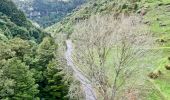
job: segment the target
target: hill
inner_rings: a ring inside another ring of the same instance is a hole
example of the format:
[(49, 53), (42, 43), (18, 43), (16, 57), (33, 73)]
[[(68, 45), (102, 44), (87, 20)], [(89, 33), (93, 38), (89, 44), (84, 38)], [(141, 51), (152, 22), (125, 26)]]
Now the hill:
[(38, 42), (41, 42), (44, 36), (45, 36), (45, 32), (42, 31), (34, 26), (33, 25), (29, 20), (28, 21), (24, 13), (16, 8), (15, 4), (9, 0), (7, 0), (5, 3), (4, 0), (1, 0), (0, 3), (0, 14), (1, 14), (0, 16), (1, 24), (0, 26), (1, 30), (6, 37), (11, 38), (15, 37), (19, 37), (23, 39), (31, 40), (32, 39)]
[(99, 13), (102, 14), (107, 14), (115, 12), (118, 14), (121, 12), (126, 13), (130, 13), (135, 12), (141, 9), (142, 8), (140, 4), (139, 6), (138, 3), (141, 3), (140, 0), (109, 0), (110, 1), (102, 0), (90, 0), (90, 1), (83, 5), (80, 9), (74, 10), (72, 14), (69, 15), (60, 22), (46, 29), (54, 33), (56, 33), (63, 32), (67, 34), (71, 34), (73, 30), (72, 27), (73, 26), (78, 22), (82, 20), (88, 19), (91, 16)]
[(31, 0), (33, 1), (28, 0), (22, 1), (14, 0), (15, 2), (21, 10), (22, 10), (26, 13), (27, 17), (36, 22), (41, 26), (44, 27), (48, 27), (46, 26), (53, 25), (55, 23), (59, 22), (61, 20), (68, 14), (72, 12), (72, 10), (76, 8), (85, 2), (85, 0), (67, 0), (69, 1), (61, 0)]
[[(72, 37), (72, 35), (75, 29), (76, 24), (80, 25), (81, 26), (82, 25), (78, 23), (84, 22), (82, 21), (87, 20), (92, 17), (91, 16), (100, 14), (98, 15), (114, 14), (115, 17), (119, 16), (119, 14), (129, 15), (134, 14), (139, 16), (143, 19), (142, 22), (144, 24), (148, 27), (153, 34), (153, 37), (156, 38), (156, 44), (160, 46), (156, 49), (162, 52), (163, 52), (158, 60), (153, 61), (156, 65), (150, 71), (151, 73), (144, 74), (144, 76), (149, 75), (149, 76), (152, 74), (157, 76), (153, 78), (152, 76), (147, 80), (151, 83), (149, 84), (155, 88), (155, 90), (151, 92), (154, 92), (150, 94), (148, 94), (147, 100), (169, 100), (170, 89), (169, 84), (170, 76), (168, 68), (169, 68), (169, 63), (170, 63), (168, 59), (169, 58), (170, 34), (170, 29), (169, 31), (170, 25), (169, 18), (170, 12), (169, 7), (170, 9), (170, 1), (168, 0), (91, 0), (85, 4), (79, 9), (74, 11), (73, 13), (69, 15), (60, 22), (47, 28), (46, 30), (50, 32), (56, 39), (59, 34), (63, 34), (67, 35), (68, 38)], [(154, 95), (155, 91), (157, 91), (159, 95)], [(79, 27), (79, 29), (83, 30), (83, 27)], [(85, 33), (84, 31), (81, 33)], [(86, 35), (81, 35), (84, 36)], [(80, 44), (83, 45), (85, 44)]]

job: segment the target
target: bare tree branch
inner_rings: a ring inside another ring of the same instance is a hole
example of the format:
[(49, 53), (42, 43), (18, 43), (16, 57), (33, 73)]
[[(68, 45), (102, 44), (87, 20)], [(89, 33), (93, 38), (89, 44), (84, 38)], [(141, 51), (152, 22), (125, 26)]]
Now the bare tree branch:
[[(98, 94), (98, 98), (105, 100), (114, 100), (123, 99), (126, 93), (125, 89), (132, 89), (136, 91), (138, 84), (133, 80), (140, 71), (140, 67), (146, 63), (144, 62), (139, 62), (147, 56), (151, 51), (154, 45), (154, 39), (149, 31), (144, 28), (146, 28), (141, 22), (139, 17), (135, 16), (131, 16), (127, 17), (122, 15), (116, 19), (111, 15), (99, 16), (101, 15), (97, 15), (90, 18), (90, 19), (76, 25), (75, 30), (71, 38), (74, 40), (74, 52), (72, 56), (73, 61), (76, 66), (81, 72), (83, 74), (87, 77), (95, 89), (96, 93)], [(140, 93), (132, 91), (135, 93)]]

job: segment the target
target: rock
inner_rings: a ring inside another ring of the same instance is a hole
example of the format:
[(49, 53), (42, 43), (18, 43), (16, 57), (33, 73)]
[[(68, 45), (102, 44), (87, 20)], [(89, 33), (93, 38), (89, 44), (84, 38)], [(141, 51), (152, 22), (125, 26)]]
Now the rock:
[(141, 12), (142, 17), (143, 16), (147, 14), (147, 13), (146, 9), (142, 9)]

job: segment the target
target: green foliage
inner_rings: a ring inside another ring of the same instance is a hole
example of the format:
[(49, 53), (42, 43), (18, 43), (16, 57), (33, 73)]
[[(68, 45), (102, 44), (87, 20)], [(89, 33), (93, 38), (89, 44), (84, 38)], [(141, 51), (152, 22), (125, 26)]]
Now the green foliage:
[[(1, 90), (0, 98), (4, 99), (7, 98), (17, 100), (22, 99), (31, 100), (37, 98), (35, 97), (45, 98), (48, 100), (54, 100), (56, 99), (63, 100), (66, 95), (67, 95), (68, 91), (68, 85), (64, 83), (63, 78), (64, 74), (59, 73), (63, 70), (59, 69), (58, 63), (54, 63), (56, 62), (52, 59), (55, 59), (55, 54), (57, 47), (51, 37), (45, 37), (41, 43), (37, 44), (36, 42), (32, 41), (25, 40), (18, 38), (9, 39), (8, 41), (0, 41), (0, 78), (3, 82), (0, 81), (1, 84), (2, 82), (2, 86), (0, 85)], [(3, 92), (5, 91), (10, 91), (8, 92)], [(9, 94), (4, 94), (4, 93), (8, 93)]]
[[(13, 59), (3, 60), (1, 61), (1, 67), (0, 69), (1, 73), (0, 77), (1, 79), (0, 83), (1, 83), (0, 87), (1, 89), (0, 94), (0, 98), (3, 99), (8, 99), (17, 100), (22, 99), (33, 100), (31, 99), (36, 98), (36, 94), (38, 93), (38, 88), (37, 90), (38, 85), (35, 83), (35, 79), (33, 77), (33, 72), (32, 74), (30, 70), (29, 72), (29, 67), (25, 65), (22, 61), (17, 59), (18, 58), (11, 58)], [(3, 61), (3, 64), (2, 62)]]
[(0, 49), (1, 47), (0, 52), (0, 60), (7, 59), (11, 58), (15, 56), (15, 52), (13, 52), (10, 48), (10, 46), (5, 43), (1, 41), (0, 44)]
[[(68, 93), (67, 88), (68, 90), (68, 85), (64, 85), (64, 81), (61, 81), (64, 74), (58, 74), (62, 70), (57, 70), (59, 66), (55, 63), (56, 65), (51, 64), (55, 58), (55, 54), (57, 50), (57, 46), (52, 38), (40, 29), (39, 29), (32, 25), (32, 23), (26, 19), (25, 15), (19, 10), (16, 7), (11, 0), (0, 0), (0, 99), (3, 100), (38, 100), (44, 98), (47, 100), (52, 100), (56, 98), (60, 100)], [(49, 66), (53, 66), (52, 67), (54, 71), (53, 73), (49, 72)], [(50, 81), (54, 78), (55, 82), (51, 84)], [(49, 88), (45, 91), (44, 88)], [(54, 86), (56, 88), (50, 88)]]
[(11, 21), (20, 26), (24, 25), (28, 22), (25, 21), (27, 21), (25, 16), (23, 12), (17, 9), (14, 3), (10, 0), (1, 0), (0, 3), (0, 12), (4, 13), (5, 14), (10, 17)]
[(21, 37), (22, 39), (26, 39), (31, 37), (27, 29), (23, 27), (15, 26), (16, 27), (12, 27), (10, 28), (12, 36), (15, 37)]
[(25, 54), (29, 52), (30, 46), (28, 42), (23, 40), (19, 38), (16, 38), (9, 40), (6, 42), (0, 41), (0, 49), (1, 47), (0, 52), (0, 60), (3, 59), (8, 59), (14, 57), (18, 57), (22, 58), (24, 55)]
[(49, 63), (49, 61), (51, 61), (54, 57), (54, 56), (56, 49), (56, 45), (55, 47), (54, 42), (51, 38), (47, 37), (43, 39), (43, 40), (38, 47), (37, 52), (40, 65), (45, 65)]
[(28, 20), (26, 18), (24, 14), (21, 10), (18, 10), (14, 3), (10, 0), (1, 0), (0, 3), (0, 29), (4, 35), (8, 38), (19, 37), (23, 39), (30, 40), (35, 40), (37, 42), (41, 42), (46, 33), (32, 25), (32, 23)]
[(60, 69), (59, 71), (59, 67), (57, 61), (53, 60), (57, 49), (57, 47), (54, 43), (54, 41), (49, 37), (47, 37), (43, 39), (43, 40), (39, 45), (36, 51), (37, 52), (37, 56), (36, 57), (38, 60), (37, 64), (41, 67), (33, 67), (40, 72), (39, 75), (41, 75), (40, 79), (38, 79), (39, 84), (40, 84), (39, 88), (40, 92), (40, 94), (39, 94), (41, 98), (44, 98), (48, 100), (57, 100), (55, 99), (63, 100), (66, 95), (67, 95), (68, 91), (68, 85), (64, 84), (63, 77), (64, 75), (59, 73), (63, 70)]
[(8, 40), (6, 36), (5, 35), (0, 33), (0, 40), (5, 41), (7, 41)]
[(60, 72), (63, 71), (56, 66), (57, 65), (58, 65), (54, 59), (53, 61), (49, 62), (48, 67), (47, 65), (47, 70), (44, 74), (47, 80), (47, 84), (43, 90), (44, 92), (45, 98), (47, 98), (47, 100), (66, 100), (67, 98), (66, 96), (68, 92), (68, 84), (65, 83), (62, 77), (63, 75), (64, 77), (64, 74)]
[[(9, 44), (8, 45), (10, 46), (11, 50), (15, 52), (15, 56), (23, 58), (21, 57), (25, 56), (23, 55), (29, 52), (30, 48), (30, 46), (28, 42), (23, 40), (19, 38), (16, 38), (9, 40)], [(17, 44), (17, 45), (16, 46), (16, 44)]]
[(14, 37), (17, 37), (28, 40), (33, 40), (39, 43), (39, 42), (43, 41), (42, 40), (46, 35), (46, 33), (39, 29), (35, 27), (31, 24), (28, 25), (30, 26), (19, 26), (12, 22), (11, 21), (6, 15), (2, 14), (1, 16), (0, 14), (0, 21), (5, 23), (0, 23), (0, 33), (4, 35), (6, 38), (10, 39)]

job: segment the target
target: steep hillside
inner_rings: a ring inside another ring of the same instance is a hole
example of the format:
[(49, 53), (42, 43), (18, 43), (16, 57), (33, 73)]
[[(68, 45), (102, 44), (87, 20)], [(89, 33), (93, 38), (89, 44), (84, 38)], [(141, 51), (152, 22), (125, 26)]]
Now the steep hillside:
[[(80, 9), (81, 10), (75, 10), (72, 14), (68, 16), (60, 22), (56, 24), (51, 26), (52, 27), (47, 28), (47, 31), (49, 28), (49, 31), (56, 33), (63, 32), (67, 34), (72, 33), (72, 26), (76, 23), (82, 20), (88, 19), (90, 15), (99, 14), (113, 13), (116, 15), (120, 13), (131, 14), (129, 13), (134, 13), (142, 15), (146, 20), (143, 22), (148, 23), (147, 20), (147, 18), (148, 18), (153, 16), (158, 17), (162, 16), (162, 14), (159, 15), (161, 16), (155, 16), (157, 15), (156, 12), (156, 10), (162, 10), (158, 12), (157, 13), (160, 13), (167, 13), (166, 16), (169, 12), (164, 10), (168, 9), (168, 5), (169, 1), (167, 0), (154, 0), (156, 1), (150, 0), (116, 0), (118, 1), (112, 0), (107, 1), (105, 0), (92, 0), (82, 6)], [(154, 9), (155, 7), (156, 9)], [(159, 28), (161, 28), (160, 26)], [(162, 11), (163, 10), (165, 11)]]
[(57, 46), (54, 42), (53, 38), (48, 34), (40, 29), (36, 27), (26, 18), (24, 13), (20, 10), (18, 10), (14, 3), (10, 0), (0, 0), (0, 99), (3, 100), (38, 100), (42, 98), (46, 100), (57, 100), (55, 99), (61, 100), (66, 98), (67, 93), (68, 89), (68, 85), (63, 81), (64, 74), (59, 73), (63, 70), (59, 69), (58, 63), (55, 59), (57, 50)]
[(67, 0), (69, 1), (61, 0), (31, 0), (33, 1), (28, 0), (22, 1), (14, 0), (15, 2), (21, 10), (22, 10), (26, 13), (27, 17), (41, 25), (42, 27), (46, 27), (60, 21), (62, 19), (68, 14), (72, 12), (72, 10), (79, 6), (85, 2), (85, 0)]
[(116, 16), (115, 17), (123, 13), (126, 15), (135, 14), (140, 15), (143, 19), (143, 23), (147, 25), (149, 25), (148, 26), (158, 39), (157, 41), (162, 43), (159, 44), (168, 45), (169, 43), (169, 25), (169, 11), (170, 1), (168, 0), (115, 0), (91, 0), (85, 4), (79, 9), (76, 10), (71, 14), (58, 23), (55, 24), (45, 29), (47, 30), (53, 34), (57, 34), (61, 32), (66, 34), (69, 36), (73, 31), (73, 27), (75, 24), (87, 19), (91, 16), (93, 15), (100, 14), (104, 15), (107, 14), (113, 14)]
[[(157, 50), (163, 52), (161, 56), (159, 57), (159, 61), (153, 61), (155, 65), (155, 69), (154, 70), (150, 70), (151, 74), (147, 73), (150, 77), (149, 81), (151, 86), (152, 86), (156, 89), (150, 94), (148, 94), (147, 100), (169, 100), (170, 98), (170, 79), (169, 68), (170, 60), (169, 62), (170, 48), (170, 21), (169, 23), (170, 17), (170, 1), (168, 0), (91, 0), (80, 8), (79, 10), (75, 10), (75, 11), (60, 22), (54, 25), (47, 28), (46, 30), (50, 32), (55, 38), (55, 35), (61, 34), (65, 34), (69, 38), (72, 34), (74, 30), (74, 26), (78, 23), (85, 20), (91, 18), (89, 17), (95, 15), (99, 14), (101, 15), (110, 14), (114, 14), (116, 18), (119, 14), (123, 14), (122, 13), (126, 15), (135, 14), (139, 15), (142, 19), (142, 23), (146, 25), (150, 30), (153, 34), (153, 35), (156, 39), (156, 43), (160, 46), (156, 48)], [(159, 95), (155, 95), (154, 92), (157, 91)]]
[(23, 39), (31, 40), (31, 39), (36, 41), (37, 42), (41, 42), (43, 38), (45, 35), (45, 33), (39, 29), (32, 25), (32, 23), (28, 20), (27, 19), (24, 13), (16, 8), (15, 4), (9, 0), (5, 1), (7, 0), (1, 0), (0, 3), (0, 19), (1, 23), (0, 26), (1, 30), (5, 36), (6, 35), (8, 38), (19, 37)]
[(142, 7), (140, 4), (141, 3), (140, 1), (142, 0), (91, 0), (85, 4), (79, 9), (76, 10), (71, 14), (67, 17), (63, 19), (64, 20), (46, 29), (54, 33), (56, 33), (63, 32), (67, 34), (71, 34), (73, 30), (72, 26), (73, 26), (78, 22), (82, 20), (88, 19), (91, 16), (98, 13), (103, 14), (115, 13), (115, 15), (121, 13), (121, 12), (124, 13), (128, 14), (131, 13), (138, 11), (140, 12), (140, 11)]
[(170, 80), (170, 76), (168, 68), (169, 64), (170, 63), (168, 59), (170, 54), (170, 47), (169, 49), (170, 43), (170, 29), (169, 31), (170, 25), (170, 21), (169, 23), (170, 17), (169, 19), (170, 12), (169, 8), (170, 4), (170, 1), (168, 0), (151, 0), (153, 1), (148, 1), (145, 5), (147, 8), (147, 13), (144, 17), (145, 19), (145, 23), (148, 24), (151, 30), (157, 38), (157, 42), (158, 42), (160, 46), (162, 51), (163, 51), (163, 57), (161, 58), (160, 59), (159, 63), (157, 67), (153, 72), (157, 72), (159, 71), (163, 74), (159, 75), (158, 74), (158, 78), (152, 80), (155, 84), (160, 90), (165, 100), (169, 100), (170, 98), (170, 84), (169, 86)]

